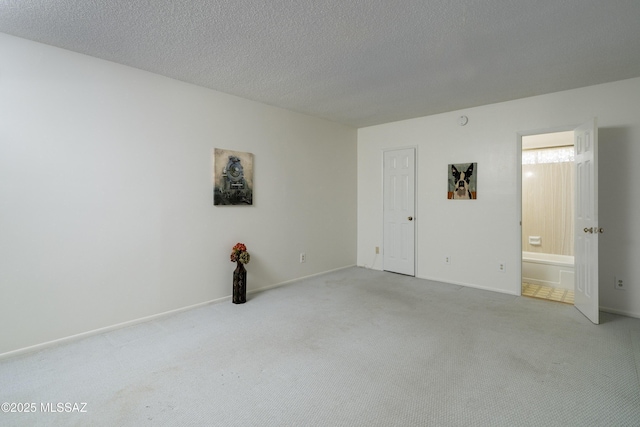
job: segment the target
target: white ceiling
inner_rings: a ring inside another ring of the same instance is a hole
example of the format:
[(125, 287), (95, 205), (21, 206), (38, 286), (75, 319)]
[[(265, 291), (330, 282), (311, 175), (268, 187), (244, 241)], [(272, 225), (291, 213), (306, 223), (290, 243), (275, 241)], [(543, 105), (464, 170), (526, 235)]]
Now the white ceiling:
[(253, 100), (358, 127), (394, 121), (640, 76), (640, 0), (627, 0), (221, 0), (0, 0), (0, 32), (22, 37), (123, 64)]

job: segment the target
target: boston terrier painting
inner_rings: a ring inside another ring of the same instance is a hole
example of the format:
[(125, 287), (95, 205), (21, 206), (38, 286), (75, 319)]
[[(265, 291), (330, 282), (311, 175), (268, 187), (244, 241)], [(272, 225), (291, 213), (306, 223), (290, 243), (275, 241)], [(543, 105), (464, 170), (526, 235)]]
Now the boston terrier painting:
[[(474, 171), (474, 163), (471, 163), (464, 172), (460, 171), (455, 165), (451, 164), (451, 172), (453, 179), (453, 188), (452, 190), (453, 194), (452, 199), (474, 199), (475, 193), (475, 188), (474, 190), (474, 195), (470, 186), (470, 182)], [(458, 165), (458, 167), (464, 166), (466, 165)]]

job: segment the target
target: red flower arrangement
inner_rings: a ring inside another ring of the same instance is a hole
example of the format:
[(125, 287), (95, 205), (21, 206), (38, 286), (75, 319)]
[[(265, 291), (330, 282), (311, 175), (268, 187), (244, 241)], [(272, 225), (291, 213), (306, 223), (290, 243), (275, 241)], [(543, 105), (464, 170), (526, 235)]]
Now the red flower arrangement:
[(239, 262), (243, 264), (247, 264), (250, 260), (250, 256), (248, 252), (245, 244), (241, 243), (237, 243), (232, 249), (230, 257), (230, 262)]

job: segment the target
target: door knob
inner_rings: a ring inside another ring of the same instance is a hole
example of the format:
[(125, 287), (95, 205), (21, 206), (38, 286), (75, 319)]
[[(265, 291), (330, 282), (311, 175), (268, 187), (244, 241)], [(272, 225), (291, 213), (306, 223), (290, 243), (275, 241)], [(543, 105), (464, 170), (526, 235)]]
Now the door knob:
[(591, 228), (584, 228), (584, 232), (587, 233), (593, 233), (593, 227), (589, 227)]
[(412, 215), (411, 217), (410, 215), (408, 218), (409, 221), (412, 221), (413, 219)]
[(601, 228), (599, 228), (595, 231), (598, 233), (602, 233), (600, 234), (604, 233), (604, 229), (600, 227)]

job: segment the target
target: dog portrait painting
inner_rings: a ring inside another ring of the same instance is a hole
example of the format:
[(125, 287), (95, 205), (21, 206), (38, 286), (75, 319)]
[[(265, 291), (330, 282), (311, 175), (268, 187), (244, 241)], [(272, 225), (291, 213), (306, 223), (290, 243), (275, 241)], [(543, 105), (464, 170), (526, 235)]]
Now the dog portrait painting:
[(477, 163), (466, 163), (462, 164), (450, 164), (449, 167), (448, 191), (447, 196), (448, 199), (463, 200), (471, 200), (477, 198)]

